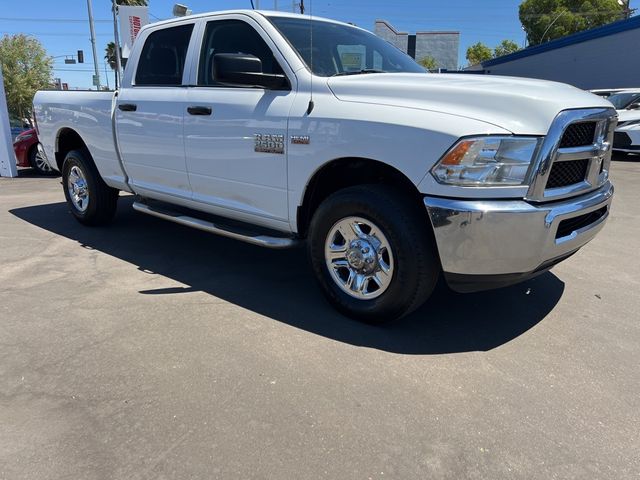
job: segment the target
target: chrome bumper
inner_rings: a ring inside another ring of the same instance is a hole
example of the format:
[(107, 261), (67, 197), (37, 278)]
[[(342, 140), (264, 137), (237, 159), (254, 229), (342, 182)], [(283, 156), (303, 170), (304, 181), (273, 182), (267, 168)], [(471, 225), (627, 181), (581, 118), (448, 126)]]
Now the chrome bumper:
[[(460, 291), (473, 291), (496, 287), (521, 281), (543, 272), (573, 253), (592, 239), (603, 227), (608, 216), (614, 188), (608, 180), (601, 188), (586, 194), (566, 200), (535, 205), (521, 200), (463, 200), (429, 197), (423, 199), (432, 223), (443, 271), (451, 287)], [(562, 225), (570, 231), (559, 236), (558, 228), (561, 222), (592, 213), (600, 216), (590, 223), (583, 225), (578, 222), (578, 227), (574, 230), (566, 223)]]

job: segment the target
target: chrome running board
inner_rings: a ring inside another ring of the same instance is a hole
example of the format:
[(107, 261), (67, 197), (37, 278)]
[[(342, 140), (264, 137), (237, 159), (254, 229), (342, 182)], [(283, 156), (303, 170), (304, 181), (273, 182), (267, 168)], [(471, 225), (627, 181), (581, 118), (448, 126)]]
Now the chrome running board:
[(298, 244), (298, 240), (290, 237), (282, 237), (270, 236), (262, 234), (247, 234), (234, 231), (229, 227), (218, 225), (213, 222), (185, 215), (181, 213), (168, 210), (149, 205), (141, 202), (134, 202), (133, 205), (134, 210), (176, 223), (211, 233), (231, 238), (252, 244), (268, 248), (277, 249), (283, 249), (293, 247)]

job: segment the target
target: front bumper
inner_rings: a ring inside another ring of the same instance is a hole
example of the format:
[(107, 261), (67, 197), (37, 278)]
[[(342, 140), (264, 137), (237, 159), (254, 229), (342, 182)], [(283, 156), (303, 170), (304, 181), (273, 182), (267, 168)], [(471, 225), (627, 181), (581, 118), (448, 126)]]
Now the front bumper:
[(447, 281), (454, 290), (467, 292), (499, 287), (528, 279), (547, 270), (560, 261), (565, 259), (591, 240), (603, 227), (608, 216), (614, 188), (608, 180), (602, 187), (589, 193), (566, 200), (535, 205), (522, 200), (462, 200), (425, 196), (424, 202), (431, 220), (442, 266)]

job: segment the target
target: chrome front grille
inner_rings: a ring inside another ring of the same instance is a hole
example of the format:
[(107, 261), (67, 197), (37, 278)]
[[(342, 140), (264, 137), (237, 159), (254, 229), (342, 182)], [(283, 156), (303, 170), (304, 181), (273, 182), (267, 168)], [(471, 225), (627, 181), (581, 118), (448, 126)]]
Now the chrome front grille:
[(590, 145), (594, 143), (597, 124), (597, 122), (590, 121), (592, 122), (580, 122), (569, 125), (563, 135), (559, 147), (562, 148), (569, 148)]
[(564, 187), (574, 185), (585, 181), (588, 170), (589, 163), (589, 159), (580, 159), (582, 160), (577, 160), (561, 162), (554, 162), (550, 172), (546, 187), (547, 189)]
[(538, 202), (557, 200), (583, 194), (599, 187), (607, 181), (614, 131), (617, 121), (616, 110), (605, 108), (593, 109), (569, 110), (561, 112), (554, 121), (539, 151), (534, 170), (531, 184), (526, 198), (531, 201)]

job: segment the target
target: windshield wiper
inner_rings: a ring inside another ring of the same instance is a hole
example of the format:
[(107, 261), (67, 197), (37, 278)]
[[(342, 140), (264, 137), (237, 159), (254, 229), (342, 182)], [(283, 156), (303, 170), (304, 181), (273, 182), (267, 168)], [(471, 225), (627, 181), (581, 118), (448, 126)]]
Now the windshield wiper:
[(332, 77), (338, 76), (357, 75), (361, 74), (378, 73), (387, 73), (387, 72), (383, 70), (373, 69), (360, 69), (362, 70), (348, 71), (340, 72), (332, 75)]

